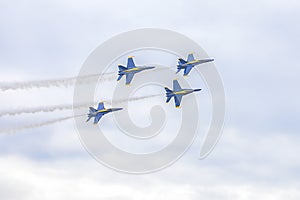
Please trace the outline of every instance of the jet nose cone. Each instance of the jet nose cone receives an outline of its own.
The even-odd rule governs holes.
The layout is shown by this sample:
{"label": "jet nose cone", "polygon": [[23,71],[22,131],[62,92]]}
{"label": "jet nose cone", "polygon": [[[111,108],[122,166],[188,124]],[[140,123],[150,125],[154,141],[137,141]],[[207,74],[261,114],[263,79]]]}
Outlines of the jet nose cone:
{"label": "jet nose cone", "polygon": [[156,67],[152,66],[149,66],[145,67],[145,69],[154,69]]}
{"label": "jet nose cone", "polygon": [[194,89],[194,92],[201,91],[203,89]]}

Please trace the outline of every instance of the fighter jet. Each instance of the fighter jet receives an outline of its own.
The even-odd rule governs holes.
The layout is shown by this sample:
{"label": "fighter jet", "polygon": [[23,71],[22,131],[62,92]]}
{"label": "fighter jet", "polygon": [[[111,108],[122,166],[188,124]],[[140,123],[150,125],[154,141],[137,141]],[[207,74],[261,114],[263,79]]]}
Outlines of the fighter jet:
{"label": "fighter jet", "polygon": [[86,122],[88,122],[93,116],[94,118],[94,124],[97,124],[103,115],[104,115],[110,112],[118,111],[124,109],[122,108],[110,108],[106,109],[103,102],[101,102],[98,104],[98,108],[96,109],[92,107],[89,107],[89,109],[88,118]]}
{"label": "fighter jet", "polygon": [[197,65],[209,62],[214,61],[214,59],[202,59],[198,60],[194,59],[193,53],[192,53],[188,54],[188,56],[187,61],[183,60],[185,59],[179,58],[178,61],[177,70],[176,74],[177,73],[181,71],[181,69],[184,69],[184,76],[187,76],[193,67],[197,66]]}
{"label": "fighter jet", "polygon": [[167,104],[171,99],[173,97],[174,97],[175,103],[176,108],[179,108],[180,106],[181,101],[183,96],[197,91],[199,91],[202,89],[182,89],[177,80],[173,80],[173,91],[166,87],[165,86],[167,100],[166,101]]}
{"label": "fighter jet", "polygon": [[156,68],[152,66],[137,66],[135,65],[133,60],[133,56],[129,56],[127,62],[127,68],[121,65],[118,65],[119,70],[118,74],[119,76],[117,80],[118,82],[125,74],[126,78],[126,85],[128,85],[130,84],[132,80],[134,75],[139,72],[146,70]]}

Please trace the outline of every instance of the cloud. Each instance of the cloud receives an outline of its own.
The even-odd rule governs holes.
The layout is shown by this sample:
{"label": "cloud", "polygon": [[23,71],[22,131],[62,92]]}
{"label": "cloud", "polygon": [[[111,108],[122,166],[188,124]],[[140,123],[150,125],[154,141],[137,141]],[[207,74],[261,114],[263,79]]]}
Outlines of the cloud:
{"label": "cloud", "polygon": [[[243,133],[236,130],[225,130],[227,137],[220,142],[213,154],[208,159],[201,161],[195,159],[193,151],[170,167],[160,172],[144,175],[136,175],[120,174],[101,165],[87,155],[67,157],[53,157],[49,160],[40,160],[25,158],[21,156],[10,154],[0,156],[0,170],[6,172],[1,175],[0,188],[0,195],[9,199],[64,199],[124,199],[188,199],[192,200],[201,198],[210,199],[249,199],[259,198],[277,200],[281,199],[294,200],[300,197],[298,177],[290,170],[299,164],[296,155],[298,150],[296,145],[299,141],[299,137],[291,138],[283,134],[277,135],[274,141],[265,138],[255,143],[255,149],[252,144],[258,139],[248,140]],[[56,145],[66,138],[54,137],[51,146],[46,146],[46,148],[58,149]],[[60,151],[71,151],[67,148],[70,144],[66,143],[58,146],[63,147]],[[277,149],[270,148],[270,141],[275,147],[278,143],[283,148]],[[78,143],[73,148],[82,148]],[[295,147],[292,151],[286,148]],[[265,160],[265,154],[270,156]],[[282,165],[277,164],[282,161]],[[58,150],[57,154],[61,154]]]}

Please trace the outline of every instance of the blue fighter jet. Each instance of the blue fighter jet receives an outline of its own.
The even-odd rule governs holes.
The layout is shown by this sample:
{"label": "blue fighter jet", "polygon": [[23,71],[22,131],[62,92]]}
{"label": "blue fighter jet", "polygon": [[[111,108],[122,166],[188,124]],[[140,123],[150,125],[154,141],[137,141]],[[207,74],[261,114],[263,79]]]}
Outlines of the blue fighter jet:
{"label": "blue fighter jet", "polygon": [[181,101],[183,96],[197,91],[201,91],[201,89],[182,89],[177,80],[173,80],[173,91],[166,87],[165,86],[167,100],[166,101],[167,104],[171,99],[173,97],[174,97],[175,103],[176,108],[179,108],[180,106]]}
{"label": "blue fighter jet", "polygon": [[98,104],[98,108],[96,109],[92,107],[89,107],[89,109],[88,118],[86,122],[88,122],[93,116],[94,118],[94,124],[97,124],[103,115],[107,114],[107,113],[116,111],[124,109],[122,108],[110,108],[106,109],[103,102],[101,102]]}
{"label": "blue fighter jet", "polygon": [[188,54],[188,56],[187,61],[183,60],[185,59],[179,58],[178,60],[177,71],[176,73],[180,72],[182,68],[183,70],[184,68],[184,76],[187,76],[191,70],[191,69],[197,65],[209,62],[214,61],[214,59],[204,59],[196,60],[193,55],[193,53],[192,53]]}
{"label": "blue fighter jet", "polygon": [[133,56],[129,56],[127,62],[127,68],[121,65],[118,65],[119,69],[118,75],[119,75],[118,79],[116,80],[119,81],[125,74],[126,78],[126,85],[129,85],[131,82],[135,74],[142,71],[155,68],[156,67],[150,66],[137,66],[135,65],[133,60]]}

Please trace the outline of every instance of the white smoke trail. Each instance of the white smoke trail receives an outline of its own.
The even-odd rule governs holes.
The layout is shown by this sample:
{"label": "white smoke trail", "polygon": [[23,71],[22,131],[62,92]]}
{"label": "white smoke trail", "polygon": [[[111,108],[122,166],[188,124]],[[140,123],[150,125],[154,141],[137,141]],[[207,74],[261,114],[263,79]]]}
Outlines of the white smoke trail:
{"label": "white smoke trail", "polygon": [[[19,82],[0,82],[0,89],[1,91],[26,89],[37,88],[60,87],[64,87],[73,86],[77,80],[80,83],[88,83],[93,81],[97,81],[97,80],[101,75],[101,81],[110,81],[115,79],[115,77],[111,75],[115,74],[113,73],[106,73],[104,74],[96,74],[83,76],[73,77],[63,78],[59,79],[39,80],[35,81]],[[108,78],[104,76],[109,75]]]}
{"label": "white smoke trail", "polygon": [[[101,81],[111,81],[115,79],[114,73],[115,74],[117,73],[115,72],[108,72],[110,73],[95,74],[87,75],[83,76],[71,77],[57,79],[39,80],[34,81],[16,82],[0,82],[0,89],[1,91],[14,90],[23,90],[35,88],[39,88],[58,87],[66,87],[73,86],[75,83],[77,81],[82,84],[91,82],[96,81],[101,77]],[[156,71],[158,71],[173,68],[171,67],[167,67],[161,66],[154,69]],[[157,65],[152,65],[155,66],[159,66]]]}
{"label": "white smoke trail", "polygon": [[[71,105],[62,105],[45,107],[35,108],[27,108],[22,110],[14,111],[16,112],[11,111],[10,113],[1,113],[0,117],[1,116],[6,115],[16,115],[24,113],[46,112],[52,112],[56,110],[60,110],[73,109],[83,108],[94,104],[92,103],[83,103],[85,104]],[[0,130],[0,133],[14,133],[22,131],[28,129],[32,129],[57,123],[76,117],[78,117],[86,115],[87,114],[82,114],[80,115],[74,115],[66,117],[60,118],[55,119],[38,123],[25,125],[23,126],[13,128],[5,129]],[[122,99],[116,100],[115,99],[114,104],[126,103],[124,102],[134,101],[161,96],[161,94],[156,94],[154,95],[150,95],[137,97],[133,97],[129,99]],[[106,102],[111,105],[112,103],[110,102]]]}
{"label": "white smoke trail", "polygon": [[141,100],[151,98],[161,96],[165,94],[152,94],[154,95],[149,95],[137,97],[132,97],[128,99],[120,99],[111,101],[114,103],[109,102],[109,104],[115,104],[113,105],[118,104],[119,104],[128,102]]}
{"label": "white smoke trail", "polygon": [[43,106],[32,108],[23,108],[15,110],[0,111],[0,117],[6,116],[13,116],[23,114],[32,114],[40,112],[50,112],[66,110],[71,110],[72,108],[77,109],[83,108],[88,106],[91,105],[87,103],[85,104],[79,104],[74,106],[71,104],[67,104],[48,106]]}
{"label": "white smoke trail", "polygon": [[28,129],[32,129],[36,128],[53,124],[57,123],[70,119],[77,117],[80,117],[85,115],[87,114],[82,114],[80,115],[76,115],[60,118],[55,119],[38,123],[34,124],[31,124],[22,126],[9,129],[4,129],[0,130],[0,133],[14,133]]}
{"label": "white smoke trail", "polygon": [[[23,108],[15,110],[0,111],[0,117],[7,116],[12,116],[24,114],[32,114],[40,112],[50,112],[68,110],[77,109],[86,108],[94,105],[94,102],[85,102],[87,103],[75,104],[77,105],[67,104],[58,105],[48,106],[43,106],[32,108]],[[155,95],[150,95],[144,96],[134,97],[127,99],[123,99],[113,100],[113,104],[112,101],[110,100],[104,100],[105,103],[110,105],[114,104],[115,105],[116,105],[128,102],[141,100],[155,97],[163,95],[161,94],[153,94]]]}

